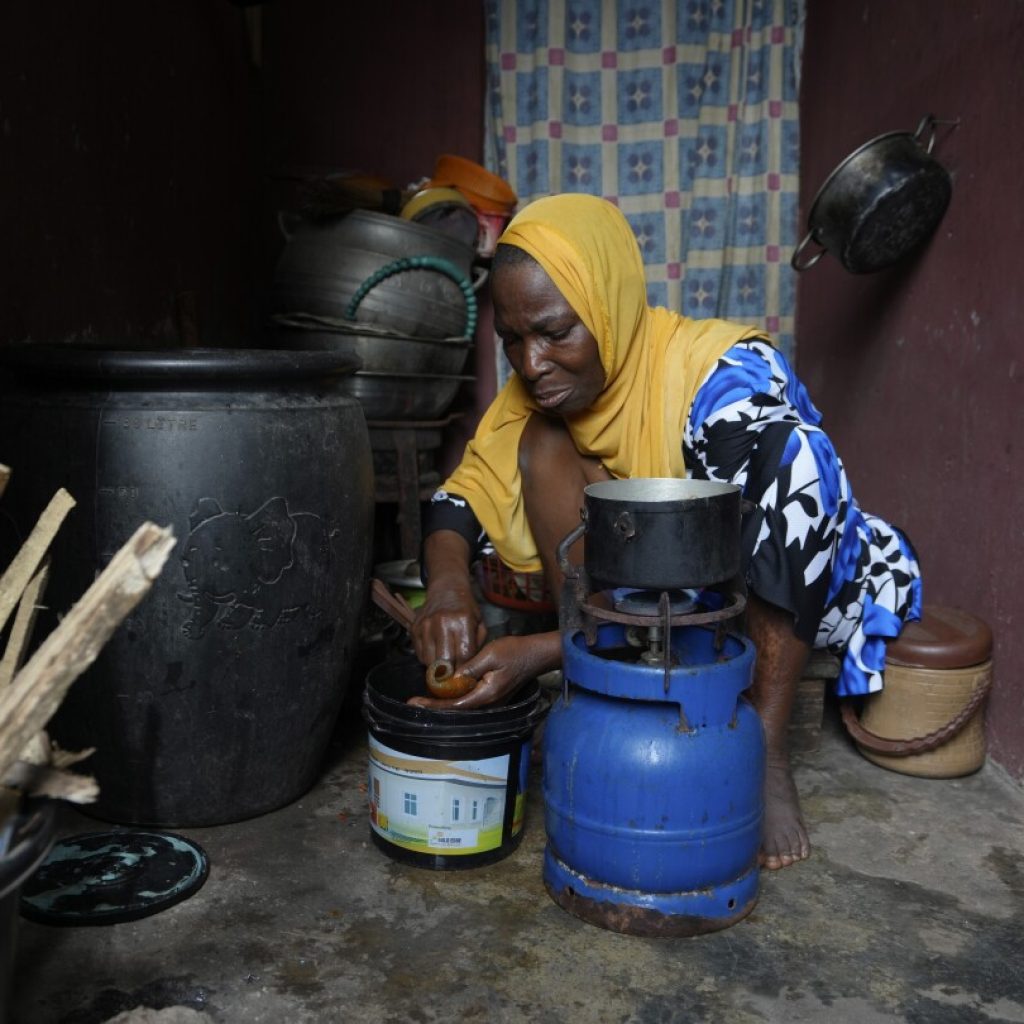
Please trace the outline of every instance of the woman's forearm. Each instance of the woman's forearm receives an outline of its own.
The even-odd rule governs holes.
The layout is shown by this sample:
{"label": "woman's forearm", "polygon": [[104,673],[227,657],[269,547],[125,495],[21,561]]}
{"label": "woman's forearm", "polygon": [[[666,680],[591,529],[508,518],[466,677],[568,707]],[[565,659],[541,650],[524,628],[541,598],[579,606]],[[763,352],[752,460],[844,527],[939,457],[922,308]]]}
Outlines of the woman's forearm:
{"label": "woman's forearm", "polygon": [[435,585],[470,584],[470,548],[465,538],[455,531],[442,529],[434,532],[427,536],[423,545],[423,557],[428,587]]}
{"label": "woman's forearm", "polygon": [[562,639],[559,631],[553,631],[535,635],[537,645],[536,660],[534,666],[534,673],[538,675],[560,668],[562,664]]}

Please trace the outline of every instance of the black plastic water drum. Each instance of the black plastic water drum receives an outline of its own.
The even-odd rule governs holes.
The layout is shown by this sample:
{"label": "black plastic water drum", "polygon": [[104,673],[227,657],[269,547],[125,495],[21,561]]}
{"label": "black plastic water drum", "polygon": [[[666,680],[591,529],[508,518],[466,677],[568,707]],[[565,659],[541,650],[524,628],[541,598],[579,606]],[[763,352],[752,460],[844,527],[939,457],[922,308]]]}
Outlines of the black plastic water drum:
{"label": "black plastic water drum", "polygon": [[354,369],[332,353],[209,349],[103,351],[64,346],[25,346],[0,352],[0,461],[13,469],[0,509],[0,561],[24,539],[55,490],[65,486],[77,501],[52,548],[52,572],[35,636],[43,638],[144,520],[173,528],[177,544],[152,590],[114,634],[95,663],[73,686],[52,724],[52,735],[66,749],[97,748],[83,767],[98,777],[101,796],[89,813],[124,824],[187,826],[221,824],[273,810],[299,797],[316,780],[344,698],[372,556],[373,474],[367,426],[359,403],[343,393],[339,383]]}
{"label": "black plastic water drum", "polygon": [[363,712],[369,726],[369,800],[371,839],[391,858],[426,868],[449,869],[475,867],[501,860],[514,850],[522,838],[531,747],[534,729],[548,711],[548,702],[534,681],[504,704],[469,710],[440,710],[407,705],[407,698],[426,694],[423,666],[410,657],[381,663],[368,673]]}

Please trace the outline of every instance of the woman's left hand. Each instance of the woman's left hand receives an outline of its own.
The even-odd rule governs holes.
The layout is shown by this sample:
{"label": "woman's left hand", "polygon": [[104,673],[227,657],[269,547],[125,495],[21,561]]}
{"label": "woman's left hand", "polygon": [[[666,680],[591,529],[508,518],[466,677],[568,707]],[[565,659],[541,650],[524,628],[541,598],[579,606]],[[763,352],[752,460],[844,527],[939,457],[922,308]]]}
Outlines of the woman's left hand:
{"label": "woman's left hand", "polygon": [[531,679],[558,666],[561,660],[561,636],[557,631],[549,633],[501,637],[489,643],[470,659],[456,668],[457,675],[468,675],[480,680],[466,695],[453,699],[441,699],[429,697],[413,697],[406,702],[412,705],[441,709],[470,709],[495,703],[509,696]]}

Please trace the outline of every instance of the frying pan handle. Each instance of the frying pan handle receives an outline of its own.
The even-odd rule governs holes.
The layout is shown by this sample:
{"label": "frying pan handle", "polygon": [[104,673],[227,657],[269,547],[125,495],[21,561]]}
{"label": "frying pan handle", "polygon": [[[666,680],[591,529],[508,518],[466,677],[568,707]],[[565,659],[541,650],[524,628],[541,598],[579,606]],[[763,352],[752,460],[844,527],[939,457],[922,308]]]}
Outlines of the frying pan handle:
{"label": "frying pan handle", "polygon": [[795,271],[802,271],[811,267],[817,263],[825,254],[827,250],[823,247],[804,262],[800,262],[800,255],[809,243],[814,240],[813,232],[809,232],[800,243],[794,252],[791,258],[791,265]]}

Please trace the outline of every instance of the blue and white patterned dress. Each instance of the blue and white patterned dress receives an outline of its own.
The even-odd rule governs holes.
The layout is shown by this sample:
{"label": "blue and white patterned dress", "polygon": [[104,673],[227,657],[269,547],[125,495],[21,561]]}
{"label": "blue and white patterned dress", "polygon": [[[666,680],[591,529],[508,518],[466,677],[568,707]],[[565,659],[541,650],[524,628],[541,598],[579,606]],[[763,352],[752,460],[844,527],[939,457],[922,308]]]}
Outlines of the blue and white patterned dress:
{"label": "blue and white patterned dress", "polygon": [[[795,615],[795,632],[805,642],[843,656],[836,692],[842,696],[872,692],[881,689],[886,640],[897,637],[904,622],[920,619],[921,587],[919,564],[912,547],[900,531],[883,520],[862,512],[854,499],[841,461],[820,425],[821,416],[783,355],[764,341],[754,339],[729,348],[699,388],[690,411],[682,442],[686,466],[694,478],[736,483],[756,508],[744,515],[741,539],[744,571],[750,591]],[[478,554],[489,544],[465,499],[442,490],[435,493],[424,524],[424,535],[441,528],[461,533]]]}
{"label": "blue and white patterned dress", "polygon": [[821,416],[783,355],[764,341],[752,340],[738,344],[726,352],[698,390],[685,429],[683,442],[686,464],[695,478],[737,483],[756,508],[743,519],[743,562],[748,585],[759,597],[794,613],[796,634],[810,644],[842,655],[842,671],[835,688],[841,696],[881,690],[886,641],[898,635],[904,622],[920,619],[921,585],[918,559],[904,534],[883,520],[859,510],[841,461],[820,425]]}

